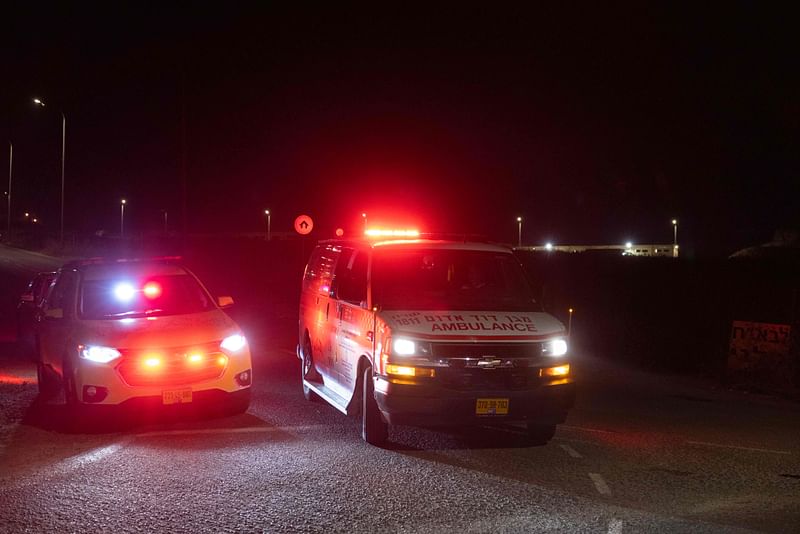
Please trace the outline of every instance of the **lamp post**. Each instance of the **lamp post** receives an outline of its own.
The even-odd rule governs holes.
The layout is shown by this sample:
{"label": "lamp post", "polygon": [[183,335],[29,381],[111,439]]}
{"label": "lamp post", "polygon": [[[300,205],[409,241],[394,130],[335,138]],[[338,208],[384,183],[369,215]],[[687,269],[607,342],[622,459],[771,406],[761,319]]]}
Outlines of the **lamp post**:
{"label": "lamp post", "polygon": [[361,216],[362,216],[364,223],[364,231],[366,234],[366,232],[368,228],[367,218],[367,214],[364,212],[362,212]]}
{"label": "lamp post", "polygon": [[516,220],[517,220],[518,224],[518,247],[521,247],[522,224],[522,217],[518,216]]}
{"label": "lamp post", "polygon": [[10,240],[11,230],[11,204],[12,186],[13,152],[13,144],[9,140],[9,169],[8,186],[7,207],[8,211],[7,218],[7,225],[6,240]]}
{"label": "lamp post", "polygon": [[[65,137],[66,121],[64,111],[61,112],[62,122],[62,131],[61,154],[61,202],[60,225],[60,242],[62,249],[64,242],[64,202],[65,180]],[[34,98],[32,102],[41,107],[45,107],[46,104],[40,98]]]}
{"label": "lamp post", "polygon": [[673,236],[673,257],[678,257],[677,233],[678,223],[677,219],[672,219],[673,231],[674,229]]}
{"label": "lamp post", "polygon": [[269,210],[265,210],[264,212],[266,217],[266,223],[267,231],[266,235],[267,241],[271,241],[271,215]]}
{"label": "lamp post", "polygon": [[126,204],[126,200],[122,199],[120,203],[121,212],[120,227],[120,236],[124,238],[124,209]]}

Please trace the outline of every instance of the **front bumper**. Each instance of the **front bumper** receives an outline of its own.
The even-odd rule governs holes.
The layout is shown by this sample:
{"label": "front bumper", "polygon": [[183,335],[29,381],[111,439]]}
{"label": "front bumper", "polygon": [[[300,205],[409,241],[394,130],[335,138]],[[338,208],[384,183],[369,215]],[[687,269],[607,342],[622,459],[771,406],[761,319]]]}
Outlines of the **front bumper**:
{"label": "front bumper", "polygon": [[[228,360],[223,372],[217,378],[185,383],[177,385],[159,385],[133,386],[125,382],[118,369],[118,362],[102,364],[79,359],[76,368],[76,388],[79,400],[96,405],[118,405],[134,399],[143,398],[154,398],[161,399],[164,390],[182,390],[191,389],[194,399],[197,393],[216,391],[227,393],[232,393],[248,389],[252,381],[252,364],[249,348],[234,354],[228,354]],[[86,397],[85,387],[105,388],[101,399]],[[249,370],[249,382],[242,384],[236,377]]]}
{"label": "front bumper", "polygon": [[[575,383],[570,379],[556,380],[531,389],[519,390],[494,390],[460,391],[425,385],[398,384],[381,377],[375,377],[375,395],[378,406],[387,422],[392,424],[423,426],[474,425],[505,421],[526,421],[545,424],[556,424],[564,422],[568,411],[575,403]],[[476,403],[478,398],[509,398],[508,415],[476,415]]]}

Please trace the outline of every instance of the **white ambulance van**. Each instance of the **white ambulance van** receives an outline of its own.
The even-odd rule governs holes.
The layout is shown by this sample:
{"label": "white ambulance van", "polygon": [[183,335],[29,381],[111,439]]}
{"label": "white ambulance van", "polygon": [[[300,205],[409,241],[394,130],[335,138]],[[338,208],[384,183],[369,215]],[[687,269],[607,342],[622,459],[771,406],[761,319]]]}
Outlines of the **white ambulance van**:
{"label": "white ambulance van", "polygon": [[371,231],[366,239],[321,241],[312,253],[303,276],[300,304],[298,357],[301,361],[303,393],[308,400],[324,400],[344,414],[361,414],[363,440],[378,446],[387,441],[389,424],[428,426],[453,425],[485,425],[491,422],[524,422],[532,444],[547,443],[574,403],[575,387],[569,365],[567,335],[563,324],[539,307],[521,265],[509,248],[492,244],[420,238],[416,231]]}

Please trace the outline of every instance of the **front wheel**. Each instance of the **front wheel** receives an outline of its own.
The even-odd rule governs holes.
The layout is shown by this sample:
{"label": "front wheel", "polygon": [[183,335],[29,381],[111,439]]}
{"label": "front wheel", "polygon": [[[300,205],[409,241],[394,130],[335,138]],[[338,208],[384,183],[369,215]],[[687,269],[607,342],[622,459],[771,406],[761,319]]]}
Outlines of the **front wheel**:
{"label": "front wheel", "polygon": [[69,358],[65,357],[64,359],[62,368],[63,372],[63,385],[65,397],[65,401],[68,407],[73,410],[78,410],[81,404],[79,400],[75,376],[75,372]]}
{"label": "front wheel", "polygon": [[364,370],[362,376],[362,437],[366,443],[376,446],[380,446],[384,445],[388,438],[388,424],[385,422],[376,402],[374,392],[374,385],[371,366],[367,366]]}
{"label": "front wheel", "polygon": [[312,390],[306,385],[304,381],[310,378],[314,373],[313,358],[310,341],[306,337],[301,354],[301,382],[303,391],[303,395],[306,400],[314,402],[318,402],[322,399]]}
{"label": "front wheel", "polygon": [[556,424],[546,424],[527,422],[527,434],[530,444],[536,446],[547,444],[553,437],[556,431]]}
{"label": "front wheel", "polygon": [[40,399],[45,401],[51,399],[57,394],[59,385],[56,376],[54,376],[54,371],[40,361],[37,364],[37,381]]}

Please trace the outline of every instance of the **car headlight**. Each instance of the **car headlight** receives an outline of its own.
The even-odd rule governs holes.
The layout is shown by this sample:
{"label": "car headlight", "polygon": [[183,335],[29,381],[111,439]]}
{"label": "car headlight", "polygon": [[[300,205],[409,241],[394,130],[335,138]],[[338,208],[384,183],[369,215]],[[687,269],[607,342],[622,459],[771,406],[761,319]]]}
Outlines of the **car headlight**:
{"label": "car headlight", "polygon": [[221,348],[228,351],[232,352],[236,352],[244,348],[247,343],[246,339],[243,335],[239,334],[235,334],[227,337],[222,340],[220,344]]}
{"label": "car headlight", "polygon": [[555,339],[548,342],[544,345],[544,353],[548,356],[562,356],[566,354],[568,350],[568,345],[565,339]]}
{"label": "car headlight", "polygon": [[88,345],[79,345],[79,353],[82,358],[99,363],[107,363],[121,356],[121,353],[116,349],[111,347]]}

